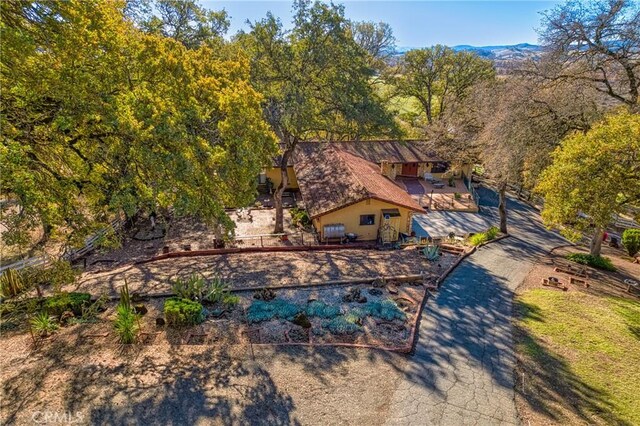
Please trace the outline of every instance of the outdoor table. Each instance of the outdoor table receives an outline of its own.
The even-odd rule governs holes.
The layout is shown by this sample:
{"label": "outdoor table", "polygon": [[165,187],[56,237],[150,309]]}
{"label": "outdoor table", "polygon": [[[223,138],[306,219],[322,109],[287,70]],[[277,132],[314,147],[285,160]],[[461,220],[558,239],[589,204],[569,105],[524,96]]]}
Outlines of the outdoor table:
{"label": "outdoor table", "polygon": [[445,187],[444,183],[433,183],[433,185],[434,187],[440,189]]}

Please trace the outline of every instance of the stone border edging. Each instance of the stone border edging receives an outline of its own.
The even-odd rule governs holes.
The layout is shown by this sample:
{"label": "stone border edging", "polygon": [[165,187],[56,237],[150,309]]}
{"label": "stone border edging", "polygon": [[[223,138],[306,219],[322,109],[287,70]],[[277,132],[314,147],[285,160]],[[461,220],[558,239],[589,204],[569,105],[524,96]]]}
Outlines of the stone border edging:
{"label": "stone border edging", "polygon": [[243,253],[261,253],[284,252],[295,252],[333,250],[346,250],[361,249],[365,250],[374,249],[374,245],[367,244],[359,245],[339,245],[333,244],[331,245],[293,246],[279,246],[265,247],[214,249],[187,251],[182,251],[170,252],[134,262],[134,265],[144,264],[152,262],[174,258],[208,256]]}

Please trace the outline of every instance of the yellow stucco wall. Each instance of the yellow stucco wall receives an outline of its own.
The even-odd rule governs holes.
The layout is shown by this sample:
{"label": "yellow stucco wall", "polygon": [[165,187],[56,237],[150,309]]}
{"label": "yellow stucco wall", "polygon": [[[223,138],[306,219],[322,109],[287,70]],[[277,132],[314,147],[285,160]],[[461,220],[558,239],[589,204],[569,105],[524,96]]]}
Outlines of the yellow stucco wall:
{"label": "yellow stucco wall", "polygon": [[[358,235],[358,240],[375,240],[378,234],[378,230],[381,220],[381,209],[398,209],[400,214],[399,221],[399,232],[410,234],[411,217],[413,211],[393,204],[373,199],[369,199],[357,203],[319,217],[312,221],[320,237],[321,241],[324,239],[323,228],[325,225],[336,224],[345,224],[345,233],[354,233]],[[374,225],[360,225],[360,215],[375,215],[375,220]]]}
{"label": "yellow stucco wall", "polygon": [[[273,183],[275,189],[281,182],[281,172],[279,168],[273,167],[268,167],[270,168],[265,168],[264,172],[267,178],[269,178]],[[298,183],[292,166],[287,167],[288,183],[286,189],[298,189]]]}

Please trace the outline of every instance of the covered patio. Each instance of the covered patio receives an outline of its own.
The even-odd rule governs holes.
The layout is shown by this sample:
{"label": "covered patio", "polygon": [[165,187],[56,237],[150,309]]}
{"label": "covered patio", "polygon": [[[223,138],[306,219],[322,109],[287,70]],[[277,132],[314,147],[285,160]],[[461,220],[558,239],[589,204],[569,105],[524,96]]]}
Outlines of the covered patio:
{"label": "covered patio", "polygon": [[462,179],[453,179],[450,186],[448,180],[429,182],[419,178],[403,177],[398,177],[396,182],[403,186],[408,193],[424,208],[430,210],[439,210],[478,212],[478,207],[474,200],[472,195],[464,183]]}

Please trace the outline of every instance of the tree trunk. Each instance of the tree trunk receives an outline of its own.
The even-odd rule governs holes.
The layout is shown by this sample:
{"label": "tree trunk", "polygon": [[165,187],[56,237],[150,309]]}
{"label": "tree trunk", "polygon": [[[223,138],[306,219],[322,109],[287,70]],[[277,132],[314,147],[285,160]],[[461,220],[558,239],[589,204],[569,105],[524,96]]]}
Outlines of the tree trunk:
{"label": "tree trunk", "polygon": [[280,162],[281,180],[274,193],[275,221],[274,233],[284,233],[283,201],[282,199],[285,190],[288,184],[288,176],[287,172],[288,166],[288,162],[292,152],[292,149],[288,149],[283,152]]}
{"label": "tree trunk", "polygon": [[506,201],[507,203],[506,196],[506,183],[501,183],[498,189],[499,197],[499,204],[498,206],[500,222],[500,232],[506,234],[507,234],[507,216]]}
{"label": "tree trunk", "polygon": [[590,254],[594,256],[600,256],[601,252],[602,241],[603,239],[604,231],[601,227],[596,227],[591,241],[590,248]]}

